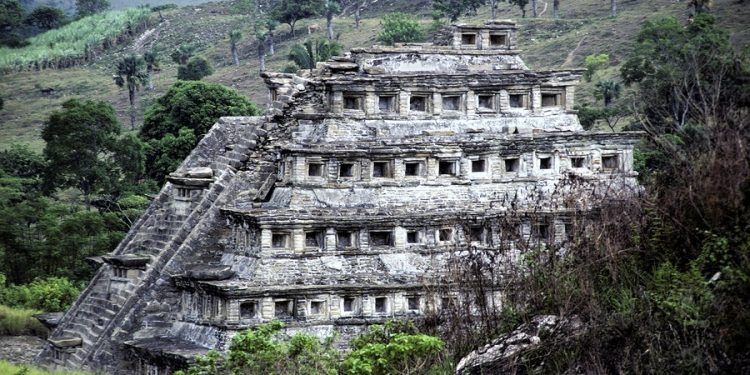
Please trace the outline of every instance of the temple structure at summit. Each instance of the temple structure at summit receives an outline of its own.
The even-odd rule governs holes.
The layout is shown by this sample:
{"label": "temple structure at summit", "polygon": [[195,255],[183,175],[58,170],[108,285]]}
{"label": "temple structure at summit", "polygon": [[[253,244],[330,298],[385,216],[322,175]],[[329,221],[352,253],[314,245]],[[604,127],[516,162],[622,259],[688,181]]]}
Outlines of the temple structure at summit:
{"label": "temple structure at summit", "polygon": [[[41,363],[126,374],[167,374],[186,365],[196,355],[212,349],[225,350],[236,332],[276,319],[285,321],[289,331],[304,331],[322,336],[336,332],[341,345],[369,325],[392,319],[418,319],[452,302],[448,266],[466,249],[490,249],[509,244],[497,268],[516,262],[526,247],[513,244],[562,244],[586,230],[576,218],[608,194],[637,188],[632,152],[639,134],[583,131],[573,107],[581,70],[530,71],[520,56],[515,23],[497,20],[483,25],[454,25],[436,37],[434,43],[358,48],[299,74],[263,73],[273,103],[264,117],[222,117],[202,139],[112,254],[93,259],[99,271],[57,325],[38,359]],[[501,302],[503,290],[487,291]]]}

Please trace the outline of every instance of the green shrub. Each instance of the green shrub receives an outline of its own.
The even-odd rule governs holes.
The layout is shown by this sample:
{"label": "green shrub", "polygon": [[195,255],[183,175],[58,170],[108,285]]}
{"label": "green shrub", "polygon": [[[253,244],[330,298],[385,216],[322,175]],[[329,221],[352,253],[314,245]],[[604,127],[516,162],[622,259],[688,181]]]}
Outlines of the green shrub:
{"label": "green shrub", "polygon": [[[278,321],[274,321],[256,327],[236,335],[233,339],[226,357],[214,351],[209,352],[207,356],[197,356],[195,365],[187,370],[187,375],[244,374],[307,374],[311,375],[326,374],[337,374],[337,368],[339,361],[339,354],[333,347],[333,338],[329,337],[321,344],[317,337],[301,333],[296,334],[290,337],[283,335],[282,331],[284,324]],[[183,371],[176,374],[185,374]]]}
{"label": "green shrub", "polygon": [[34,314],[40,313],[40,311],[30,309],[16,308],[0,305],[0,335],[10,335],[14,336],[21,335],[33,335],[41,337],[46,337],[48,330],[40,321],[33,317]]}
{"label": "green shrub", "polygon": [[391,45],[398,42],[418,42],[424,40],[424,31],[416,19],[409,15],[397,12],[384,15],[381,23],[383,28],[377,37],[378,41]]}
{"label": "green shrub", "polygon": [[213,73],[213,69],[210,64],[205,58],[199,57],[191,57],[185,65],[180,65],[178,69],[178,73],[177,78],[180,80],[199,80]]}
{"label": "green shrub", "polygon": [[80,289],[73,284],[68,279],[60,277],[50,277],[42,279],[37,279],[28,284],[5,286],[5,276],[0,273],[0,303],[10,306],[39,310],[46,312],[52,312],[65,311],[75,300],[80,293]]}
{"label": "green shrub", "polygon": [[444,344],[442,340],[436,337],[417,333],[411,322],[398,322],[388,321],[385,326],[377,325],[371,327],[369,332],[356,338],[352,342],[353,351],[348,354],[344,362],[345,373],[355,375],[416,374],[429,373],[445,366],[441,359],[441,354],[444,348]]}
{"label": "green shrub", "polygon": [[28,365],[21,365],[9,363],[5,361],[0,361],[0,374],[25,375],[90,375],[90,373],[80,372],[82,371],[56,370],[47,370]]}

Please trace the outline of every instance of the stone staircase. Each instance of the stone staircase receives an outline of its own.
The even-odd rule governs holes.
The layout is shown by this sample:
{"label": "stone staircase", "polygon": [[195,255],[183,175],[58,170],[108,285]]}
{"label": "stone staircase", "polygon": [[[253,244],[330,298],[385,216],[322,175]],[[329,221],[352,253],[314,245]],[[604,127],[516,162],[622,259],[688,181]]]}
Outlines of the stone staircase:
{"label": "stone staircase", "polygon": [[[37,362],[45,363],[54,362],[69,368],[101,369],[99,358],[111,357],[109,343],[123,320],[130,316],[131,310],[138,302],[149,285],[157,280],[164,267],[188,237],[199,222],[211,212],[216,200],[230,183],[237,169],[242,167],[255,147],[256,131],[265,131],[252,127],[238,136],[216,155],[196,154],[200,144],[183,164],[181,168],[194,164],[210,162],[210,166],[214,172],[214,183],[204,190],[199,199],[194,200],[188,213],[181,215],[169,209],[175,188],[169,183],[164,187],[148,209],[130,230],[113,254],[119,255],[136,253],[150,256],[152,260],[138,278],[127,280],[113,280],[111,267],[107,265],[101,266],[88,286],[61,320],[58,326],[50,337],[80,338],[82,343],[68,354],[63,363],[54,359],[54,347],[50,344],[38,355]],[[202,142],[211,137],[216,125]],[[219,131],[218,138],[227,136]],[[212,141],[220,144],[223,139]]]}

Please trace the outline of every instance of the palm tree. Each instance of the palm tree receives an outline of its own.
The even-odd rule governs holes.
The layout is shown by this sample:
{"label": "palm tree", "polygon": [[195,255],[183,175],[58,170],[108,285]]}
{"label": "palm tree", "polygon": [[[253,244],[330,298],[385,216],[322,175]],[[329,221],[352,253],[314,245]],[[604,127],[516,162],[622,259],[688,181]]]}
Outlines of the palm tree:
{"label": "palm tree", "polygon": [[560,0],[553,0],[553,16],[555,19],[559,18],[559,12]]}
{"label": "palm tree", "polygon": [[266,70],[265,62],[266,56],[266,47],[268,32],[264,30],[256,30],[257,48],[257,54],[259,61],[259,72],[262,73]]}
{"label": "palm tree", "polygon": [[171,57],[173,61],[181,65],[185,65],[190,58],[195,53],[196,48],[193,44],[183,43],[171,53],[170,57]]}
{"label": "palm tree", "polygon": [[144,53],[144,60],[146,64],[146,67],[148,79],[148,89],[152,91],[154,90],[152,79],[154,70],[159,68],[158,55],[153,51],[148,51]]}
{"label": "palm tree", "polygon": [[616,17],[617,13],[617,5],[616,0],[610,0],[610,7],[611,17]]}
{"label": "palm tree", "polygon": [[236,66],[240,66],[239,59],[237,49],[237,42],[241,39],[242,35],[239,30],[232,30],[229,34],[230,42],[230,46],[233,62]]}
{"label": "palm tree", "polygon": [[619,98],[622,90],[621,83],[610,80],[602,80],[595,85],[594,93],[597,98],[604,100],[604,107],[606,108],[610,106],[615,99]]}
{"label": "palm tree", "polygon": [[317,62],[321,61],[325,61],[340,53],[342,46],[338,43],[334,41],[319,40],[315,42],[311,40],[306,40],[303,45],[297,44],[291,48],[288,58],[293,61],[302,69],[311,69],[315,68]]}
{"label": "palm tree", "polygon": [[332,21],[334,15],[339,13],[341,10],[340,3],[339,5],[338,0],[326,0],[324,6],[324,14],[326,18],[327,32],[328,40],[334,40]]}
{"label": "palm tree", "polygon": [[118,62],[116,73],[113,77],[116,84],[120,87],[127,85],[130,105],[130,117],[131,129],[135,129],[135,120],[136,116],[135,109],[135,94],[138,89],[148,81],[148,76],[144,69],[145,67],[145,62],[143,58],[133,54],[124,58]]}
{"label": "palm tree", "polygon": [[275,52],[274,47],[274,31],[279,26],[279,22],[271,18],[267,18],[265,22],[265,26],[268,31],[267,40],[268,48],[268,52],[267,50],[269,56],[273,56]]}

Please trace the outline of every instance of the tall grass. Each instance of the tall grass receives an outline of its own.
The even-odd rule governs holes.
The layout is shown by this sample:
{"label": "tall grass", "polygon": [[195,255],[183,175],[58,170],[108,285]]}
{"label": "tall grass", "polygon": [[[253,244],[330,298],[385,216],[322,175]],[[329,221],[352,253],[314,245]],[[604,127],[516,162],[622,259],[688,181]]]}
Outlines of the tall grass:
{"label": "tall grass", "polygon": [[0,48],[0,71],[32,69],[61,68],[76,65],[91,57],[97,52],[108,48],[116,44],[124,35],[133,34],[138,30],[143,28],[148,21],[151,11],[147,8],[131,8],[121,11],[112,11],[96,14],[71,23],[61,28],[48,31],[29,39],[30,45],[21,49]]}
{"label": "tall grass", "polygon": [[7,374],[11,375],[15,374],[36,375],[86,375],[90,373],[87,373],[78,371],[60,370],[46,370],[31,366],[25,365],[18,365],[9,363],[5,361],[0,361],[0,374]]}
{"label": "tall grass", "polygon": [[[48,333],[47,329],[40,321],[33,317],[34,314],[40,313],[40,311],[20,308],[12,308],[4,305],[0,305],[0,335],[33,335],[41,337],[46,337]],[[7,373],[0,371],[0,375]]]}

